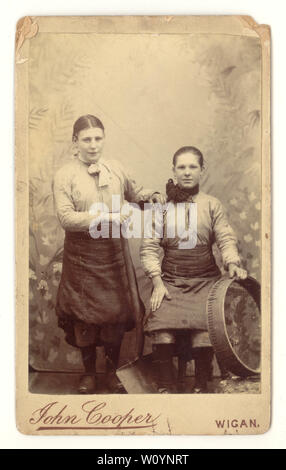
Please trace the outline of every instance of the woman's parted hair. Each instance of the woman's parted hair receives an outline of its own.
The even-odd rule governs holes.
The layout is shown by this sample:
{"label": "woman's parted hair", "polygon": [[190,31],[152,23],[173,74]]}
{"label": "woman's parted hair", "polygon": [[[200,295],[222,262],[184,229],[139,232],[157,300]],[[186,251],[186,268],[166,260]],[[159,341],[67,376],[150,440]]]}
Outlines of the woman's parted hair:
{"label": "woman's parted hair", "polygon": [[204,159],[203,155],[200,150],[195,147],[191,146],[184,146],[186,147],[182,147],[176,151],[173,157],[173,165],[176,166],[177,160],[177,158],[181,155],[185,153],[191,153],[197,156],[198,156],[199,163],[201,168],[203,168],[204,164]]}
{"label": "woman's parted hair", "polygon": [[90,114],[79,117],[74,124],[73,128],[72,141],[76,141],[77,138],[80,131],[89,128],[100,128],[104,133],[104,127],[102,123],[99,118],[98,118],[93,115],[88,115]]}

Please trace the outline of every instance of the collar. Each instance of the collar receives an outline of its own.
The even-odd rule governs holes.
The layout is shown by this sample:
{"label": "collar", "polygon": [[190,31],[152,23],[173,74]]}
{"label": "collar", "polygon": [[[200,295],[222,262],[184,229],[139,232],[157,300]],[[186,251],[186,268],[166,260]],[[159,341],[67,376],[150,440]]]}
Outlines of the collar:
{"label": "collar", "polygon": [[186,189],[180,188],[177,184],[175,185],[172,179],[169,179],[167,184],[166,186],[167,200],[170,201],[174,201],[175,203],[182,202],[186,201],[191,202],[195,196],[199,193],[199,184],[192,188],[188,189]]}
{"label": "collar", "polygon": [[98,176],[98,185],[99,187],[108,186],[110,183],[112,178],[110,166],[108,164],[105,160],[101,159],[95,164],[90,164],[86,162],[85,162],[79,155],[78,160],[85,165],[86,169],[87,173],[88,172],[88,168],[92,165],[97,165],[98,169],[98,173],[96,174],[91,174],[90,176],[94,178],[94,177]]}

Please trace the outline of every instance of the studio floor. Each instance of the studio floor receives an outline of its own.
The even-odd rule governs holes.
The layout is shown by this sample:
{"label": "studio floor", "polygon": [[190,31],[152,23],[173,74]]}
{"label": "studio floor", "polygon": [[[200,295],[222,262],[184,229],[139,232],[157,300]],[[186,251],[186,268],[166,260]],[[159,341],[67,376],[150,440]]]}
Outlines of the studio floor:
{"label": "studio floor", "polygon": [[[34,371],[29,373],[29,389],[31,393],[42,394],[65,395],[70,394],[72,395],[77,393],[78,386],[81,374],[77,373],[51,372],[44,372]],[[239,394],[244,393],[255,394],[260,393],[260,380],[256,377],[245,379],[234,376],[226,380],[222,380],[218,377],[214,377],[212,381],[209,384],[209,393],[229,393]],[[97,388],[95,392],[97,394],[108,394],[109,392],[105,384],[105,377],[103,373],[96,375]],[[187,377],[186,382],[186,389],[185,393],[192,393],[192,389],[194,384],[194,377]]]}

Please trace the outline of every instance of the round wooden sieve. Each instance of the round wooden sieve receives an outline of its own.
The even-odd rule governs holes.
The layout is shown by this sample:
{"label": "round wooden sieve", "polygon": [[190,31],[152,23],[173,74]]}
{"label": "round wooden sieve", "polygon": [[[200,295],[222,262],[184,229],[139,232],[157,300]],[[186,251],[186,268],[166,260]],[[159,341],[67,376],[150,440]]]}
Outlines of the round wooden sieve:
{"label": "round wooden sieve", "polygon": [[260,372],[261,338],[260,290],[260,284],[254,279],[249,277],[245,280],[241,280],[221,278],[214,285],[210,291],[207,302],[208,329],[211,341],[216,355],[218,359],[228,370],[237,375],[244,377],[261,373]]}

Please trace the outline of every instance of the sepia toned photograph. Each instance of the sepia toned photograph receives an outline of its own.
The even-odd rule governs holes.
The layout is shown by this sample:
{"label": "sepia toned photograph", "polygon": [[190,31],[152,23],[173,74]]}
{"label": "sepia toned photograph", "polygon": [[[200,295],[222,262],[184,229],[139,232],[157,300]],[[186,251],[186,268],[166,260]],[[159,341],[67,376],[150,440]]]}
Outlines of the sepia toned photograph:
{"label": "sepia toned photograph", "polygon": [[[251,17],[167,17],[23,17],[17,24],[15,61],[16,77],[17,276],[17,333],[18,429],[27,434],[87,433],[102,434],[258,434],[268,429],[270,417],[270,248],[269,57],[270,35],[268,26],[258,26]],[[199,408],[206,410],[199,420]]]}

